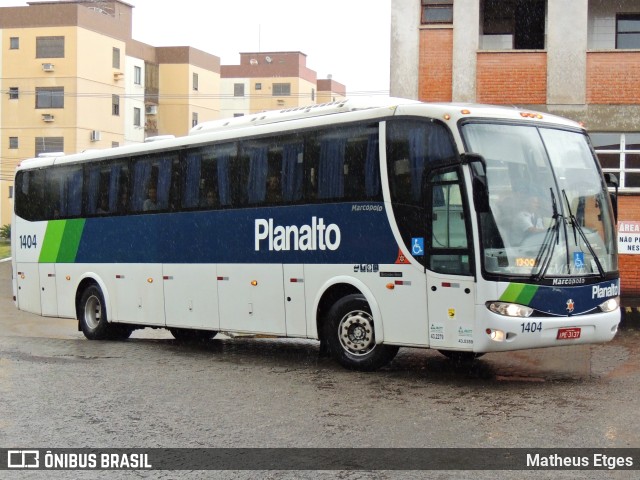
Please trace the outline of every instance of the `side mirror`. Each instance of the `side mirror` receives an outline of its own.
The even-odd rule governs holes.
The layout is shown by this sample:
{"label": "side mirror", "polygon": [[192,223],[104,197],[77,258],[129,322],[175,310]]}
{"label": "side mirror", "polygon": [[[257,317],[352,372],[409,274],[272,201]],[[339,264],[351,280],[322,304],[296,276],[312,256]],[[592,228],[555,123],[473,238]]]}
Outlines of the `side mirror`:
{"label": "side mirror", "polygon": [[461,156],[462,163],[470,165],[472,174],[472,178],[473,198],[476,212],[481,213],[486,213],[490,211],[489,202],[489,195],[486,174],[486,162],[483,156],[475,153],[466,153]]}
{"label": "side mirror", "polygon": [[619,182],[618,179],[615,174],[608,172],[604,174],[604,178],[606,183],[608,187],[615,188],[617,192],[617,190],[619,186]]}
{"label": "side mirror", "polygon": [[608,172],[604,173],[604,177],[607,187],[615,189],[615,193],[611,193],[609,194],[613,210],[614,215],[614,219],[617,223],[618,215],[618,193],[619,183],[618,179],[615,174]]}

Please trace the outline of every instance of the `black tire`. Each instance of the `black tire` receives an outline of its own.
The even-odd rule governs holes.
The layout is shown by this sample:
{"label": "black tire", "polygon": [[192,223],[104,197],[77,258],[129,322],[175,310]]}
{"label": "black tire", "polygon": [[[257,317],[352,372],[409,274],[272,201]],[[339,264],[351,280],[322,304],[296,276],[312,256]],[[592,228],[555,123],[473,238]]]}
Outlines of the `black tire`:
{"label": "black tire", "polygon": [[212,339],[217,335],[217,331],[202,330],[181,328],[169,328],[169,330],[175,339],[179,341],[188,342],[204,342],[208,341]]}
{"label": "black tire", "polygon": [[397,354],[399,347],[375,343],[375,332],[371,310],[364,296],[360,294],[353,294],[342,298],[333,305],[329,311],[324,326],[324,338],[326,342],[331,356],[346,368],[361,371],[374,371],[390,363]]}
{"label": "black tire", "polygon": [[105,340],[112,339],[111,335],[114,331],[108,321],[106,305],[102,291],[97,285],[93,284],[85,288],[79,301],[77,309],[78,320],[81,329],[86,338],[90,340]]}
{"label": "black tire", "polygon": [[109,339],[114,340],[124,340],[128,339],[131,335],[135,328],[124,324],[109,324]]}
{"label": "black tire", "polygon": [[476,360],[484,355],[484,353],[466,352],[446,350],[439,350],[437,351],[456,364],[460,365],[465,364],[469,364]]}

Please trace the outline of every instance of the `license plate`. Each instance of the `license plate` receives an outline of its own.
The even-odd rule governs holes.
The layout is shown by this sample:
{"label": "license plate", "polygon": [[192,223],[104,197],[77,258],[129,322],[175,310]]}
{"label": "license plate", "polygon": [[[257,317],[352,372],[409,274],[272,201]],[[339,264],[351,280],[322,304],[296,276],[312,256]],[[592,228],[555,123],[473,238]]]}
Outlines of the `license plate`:
{"label": "license plate", "polygon": [[581,328],[559,328],[557,335],[557,339],[559,340],[576,339],[580,338],[581,332]]}

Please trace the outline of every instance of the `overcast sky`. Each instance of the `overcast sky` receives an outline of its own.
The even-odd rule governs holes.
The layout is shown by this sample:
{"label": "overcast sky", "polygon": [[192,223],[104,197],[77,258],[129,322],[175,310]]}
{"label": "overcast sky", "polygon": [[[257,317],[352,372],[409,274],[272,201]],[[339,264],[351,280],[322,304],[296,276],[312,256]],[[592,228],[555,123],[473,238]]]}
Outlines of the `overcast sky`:
{"label": "overcast sky", "polygon": [[[387,94],[389,89],[390,0],[128,0],[124,1],[135,6],[133,16],[133,39],[155,46],[192,46],[220,57],[222,64],[239,64],[239,52],[301,51],[307,55],[307,66],[316,72],[321,79],[332,73],[334,80],[346,85],[348,94]],[[0,7],[27,5],[24,0],[0,0]]]}

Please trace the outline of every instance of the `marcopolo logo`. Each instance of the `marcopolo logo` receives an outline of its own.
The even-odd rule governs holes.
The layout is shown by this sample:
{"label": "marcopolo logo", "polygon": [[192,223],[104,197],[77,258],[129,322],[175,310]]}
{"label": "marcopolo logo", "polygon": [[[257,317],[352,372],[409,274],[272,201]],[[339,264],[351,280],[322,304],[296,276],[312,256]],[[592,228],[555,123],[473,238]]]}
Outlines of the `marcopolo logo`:
{"label": "marcopolo logo", "polygon": [[285,226],[275,225],[272,218],[255,220],[255,251],[259,251],[263,248],[268,248],[269,251],[304,251],[327,250],[335,251],[339,248],[341,240],[341,231],[337,224],[326,225],[323,218],[318,218],[314,216],[309,224],[300,226],[292,225]]}

